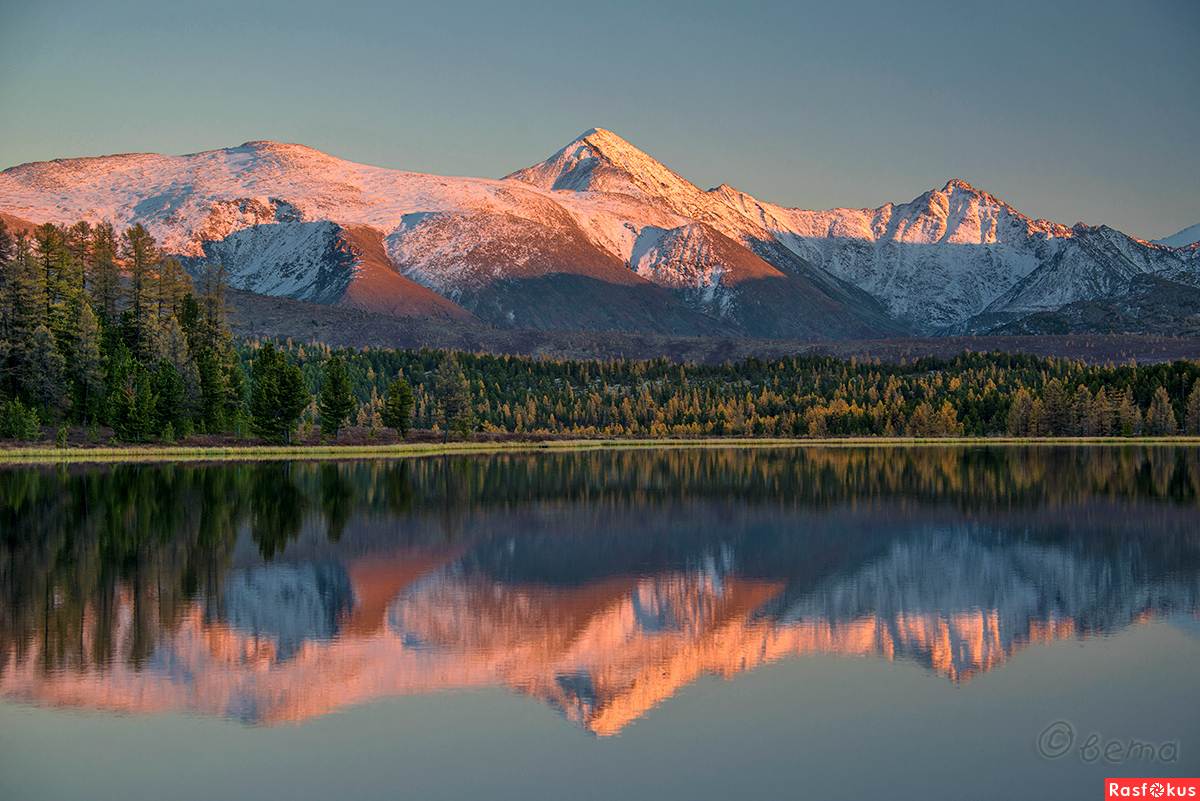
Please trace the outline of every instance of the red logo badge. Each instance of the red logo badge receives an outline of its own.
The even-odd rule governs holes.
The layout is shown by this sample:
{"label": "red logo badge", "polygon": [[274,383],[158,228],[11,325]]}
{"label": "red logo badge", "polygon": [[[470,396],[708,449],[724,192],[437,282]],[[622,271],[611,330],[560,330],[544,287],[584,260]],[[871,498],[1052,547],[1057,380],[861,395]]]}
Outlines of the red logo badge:
{"label": "red logo badge", "polygon": [[1144,798],[1155,799],[1200,798],[1200,778],[1105,778],[1105,799]]}

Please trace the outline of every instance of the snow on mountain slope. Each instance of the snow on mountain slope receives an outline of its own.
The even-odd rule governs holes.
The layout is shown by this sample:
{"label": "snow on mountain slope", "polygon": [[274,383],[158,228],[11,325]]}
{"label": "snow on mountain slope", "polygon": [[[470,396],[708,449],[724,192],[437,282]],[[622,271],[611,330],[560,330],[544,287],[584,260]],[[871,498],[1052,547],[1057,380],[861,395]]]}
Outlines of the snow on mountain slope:
{"label": "snow on mountain slope", "polygon": [[193,269],[207,261],[223,261],[237,288],[392,313],[467,319],[474,315],[500,326],[584,328],[787,337],[870,337],[890,334],[947,332],[1121,292],[1133,275],[1148,273],[1181,283],[1200,285],[1195,247],[1175,249],[1028,218],[987,193],[955,180],[906,204],[810,212],[762,202],[727,185],[703,191],[611,132],[594,128],[545,161],[498,180],[441,177],[354,164],[303,146],[263,142],[184,156],[138,154],[27,164],[0,172],[0,208],[17,218],[40,222],[108,221],[120,229],[141,222],[168,252],[183,256]]}
{"label": "snow on mountain slope", "polygon": [[[599,243],[659,284],[687,293],[690,303],[702,303],[707,310],[724,309],[726,314],[737,305],[733,285],[744,278],[733,265],[721,262],[712,249],[692,249],[691,258],[680,260],[681,251],[672,249],[673,260],[650,264],[644,258],[646,251],[634,253],[647,226],[671,230],[699,222],[720,233],[780,273],[772,288],[784,289],[781,307],[787,311],[789,302],[800,300],[800,306],[789,310],[798,319],[810,319],[817,330],[832,336],[864,335],[868,327],[887,333],[900,333],[903,328],[887,317],[877,299],[808,263],[801,254],[786,253],[764,223],[732,204],[721,190],[703,191],[611,132],[594,128],[542,163],[510,174],[504,180],[548,190]],[[697,293],[694,286],[698,273],[712,278],[708,289]],[[760,307],[766,299],[761,294],[751,304],[741,303],[741,308]],[[653,221],[664,214],[677,218],[675,223]],[[810,335],[793,323],[794,335]],[[623,219],[613,219],[613,209],[621,209]],[[779,336],[756,328],[756,334]],[[747,262],[743,255],[734,261]]]}
{"label": "snow on mountain slope", "polygon": [[813,211],[785,208],[762,202],[724,185],[716,190],[728,204],[765,227],[775,239],[811,263],[879,298],[890,314],[910,324],[918,333],[931,333],[983,310],[989,303],[1056,253],[1058,239],[1072,235],[1069,228],[1048,222],[1030,220],[996,198],[955,179],[939,191],[930,191],[908,204],[888,204],[877,209]]}
{"label": "snow on mountain slope", "polygon": [[[689,258],[725,258],[725,262],[684,263],[681,251],[664,252],[661,267],[639,259],[640,275],[632,266],[634,248],[646,227],[672,231],[697,223],[651,195],[650,189],[688,194],[672,205],[706,204],[705,194],[613,135],[596,134],[626,165],[617,172],[600,163],[587,174],[577,168],[574,186],[585,187],[609,175],[608,187],[628,193],[551,190],[520,182],[431,176],[353,164],[299,145],[253,142],[235,148],[177,157],[143,154],[23,165],[0,173],[0,206],[36,221],[106,220],[121,228],[141,222],[169,252],[185,256],[194,268],[204,261],[225,261],[236,287],[322,302],[392,311],[390,272],[424,286],[494,324],[510,326],[614,329],[687,333],[801,336],[878,335],[893,329],[874,302],[823,278],[810,287],[811,276],[785,277],[736,243],[693,251]],[[364,265],[352,249],[338,246],[333,226],[345,230],[372,229],[383,239],[386,257]],[[760,291],[749,305],[750,317],[740,317],[735,278],[770,274],[785,290],[774,299]],[[678,270],[696,271],[716,278],[702,293]],[[455,316],[455,310],[425,303],[417,313]],[[376,277],[375,291],[357,289],[369,272]],[[787,308],[790,299],[802,300],[800,308]]]}
{"label": "snow on mountain slope", "polygon": [[1177,248],[1200,242],[1200,222],[1168,237],[1161,239],[1152,241],[1153,244]]}
{"label": "snow on mountain slope", "polygon": [[[552,190],[569,190],[579,193],[618,193],[641,199],[674,214],[708,224],[786,272],[797,272],[825,287],[826,294],[852,306],[853,302],[843,294],[852,286],[868,292],[891,315],[921,333],[932,333],[979,313],[1020,280],[1057,254],[1062,240],[1072,237],[1072,229],[1049,222],[1030,220],[990,194],[954,179],[940,191],[930,191],[908,204],[888,204],[877,209],[814,211],[787,208],[760,201],[727,185],[704,192],[608,131],[592,130],[541,164],[511,174],[508,179]],[[688,275],[674,275],[668,262],[655,267],[654,275],[677,284],[688,281]],[[782,263],[780,245],[800,258],[797,266]]]}
{"label": "snow on mountain slope", "polygon": [[1091,227],[1080,224],[1072,232],[1072,237],[1062,240],[1058,251],[1008,290],[962,328],[966,332],[984,332],[1031,314],[1056,309],[1080,301],[1115,298],[1128,295],[1135,277],[1150,275],[1193,286],[1200,286],[1200,250],[1193,248],[1174,249],[1148,245],[1105,226]]}

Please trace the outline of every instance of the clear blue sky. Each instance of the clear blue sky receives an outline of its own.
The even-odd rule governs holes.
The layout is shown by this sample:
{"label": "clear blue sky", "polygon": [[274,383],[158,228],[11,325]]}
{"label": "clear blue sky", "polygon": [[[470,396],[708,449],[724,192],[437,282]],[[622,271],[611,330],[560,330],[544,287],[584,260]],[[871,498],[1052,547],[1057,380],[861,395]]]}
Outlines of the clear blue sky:
{"label": "clear blue sky", "polygon": [[1200,221],[1200,1],[972,2],[844,0],[834,3],[650,1],[571,3],[453,0],[431,3],[220,0],[185,4],[140,0],[3,0],[0,4],[0,168],[36,160],[137,151],[179,154],[226,147],[257,139],[299,142],[352,161],[429,173],[498,177],[546,158],[589,127],[607,127],[705,189],[725,182],[767,201],[808,209],[904,202],[957,176],[1000,197],[1027,215],[1063,222],[1106,223],[1138,237],[1159,238]]}

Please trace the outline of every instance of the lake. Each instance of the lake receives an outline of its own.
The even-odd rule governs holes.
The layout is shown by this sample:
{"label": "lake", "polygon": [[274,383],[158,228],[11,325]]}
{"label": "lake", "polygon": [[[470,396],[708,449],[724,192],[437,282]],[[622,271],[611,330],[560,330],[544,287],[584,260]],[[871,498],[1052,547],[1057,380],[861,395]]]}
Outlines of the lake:
{"label": "lake", "polygon": [[629,449],[315,462],[0,467],[0,797],[5,799],[270,798],[503,799],[1100,798],[1106,776],[1200,776],[1200,453],[1192,446],[918,446]]}

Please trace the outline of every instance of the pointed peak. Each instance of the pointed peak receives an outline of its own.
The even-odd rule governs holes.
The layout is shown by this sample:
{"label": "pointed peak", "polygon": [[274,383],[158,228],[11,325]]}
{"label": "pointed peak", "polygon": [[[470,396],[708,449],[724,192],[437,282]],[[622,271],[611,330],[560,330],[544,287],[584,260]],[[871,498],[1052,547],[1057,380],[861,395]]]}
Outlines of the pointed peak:
{"label": "pointed peak", "polygon": [[627,146],[631,145],[619,136],[608,130],[603,128],[594,127],[585,132],[575,139],[572,144],[583,142],[602,142],[619,143]]}
{"label": "pointed peak", "polygon": [[599,128],[592,128],[540,164],[514,172],[506,178],[553,190],[614,192],[655,197],[681,190],[699,191],[654,159],[612,132]]}
{"label": "pointed peak", "polygon": [[631,162],[640,163],[653,159],[642,151],[619,136],[604,128],[592,128],[582,134],[554,155],[551,160],[564,156],[596,158],[625,167]]}
{"label": "pointed peak", "polygon": [[956,190],[973,193],[978,193],[979,191],[969,183],[960,179],[955,178],[948,181],[941,191],[944,193],[949,193]]}

